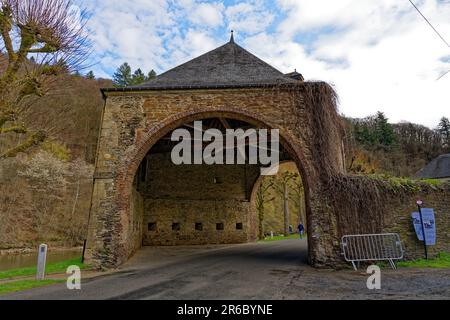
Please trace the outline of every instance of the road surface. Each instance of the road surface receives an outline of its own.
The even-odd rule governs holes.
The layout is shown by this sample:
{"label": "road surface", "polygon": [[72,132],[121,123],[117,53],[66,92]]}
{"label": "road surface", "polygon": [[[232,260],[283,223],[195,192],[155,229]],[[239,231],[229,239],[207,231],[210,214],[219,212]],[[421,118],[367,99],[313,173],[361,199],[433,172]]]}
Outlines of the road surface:
{"label": "road surface", "polygon": [[405,299],[450,299],[450,269],[414,269],[382,270],[381,290],[368,290],[366,284],[368,276],[364,270],[357,272],[350,270],[333,271],[313,269],[306,264],[306,240],[284,240],[280,241],[225,246],[189,247],[148,247],[139,251],[136,256],[116,272],[82,281],[82,290],[67,290],[65,283],[30,290],[0,297],[0,299]]}

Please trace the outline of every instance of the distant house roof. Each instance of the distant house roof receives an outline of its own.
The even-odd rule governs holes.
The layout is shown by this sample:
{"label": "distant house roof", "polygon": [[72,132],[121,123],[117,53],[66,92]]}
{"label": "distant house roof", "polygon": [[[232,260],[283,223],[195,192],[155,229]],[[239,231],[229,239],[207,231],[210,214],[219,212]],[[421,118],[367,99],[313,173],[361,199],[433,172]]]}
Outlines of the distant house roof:
{"label": "distant house roof", "polygon": [[450,154],[443,154],[433,160],[416,174],[417,178],[427,179],[432,178],[439,179],[446,178],[450,178]]}
{"label": "distant house roof", "polygon": [[304,81],[304,78],[302,74],[297,72],[296,69],[294,72],[288,73],[284,75],[286,76],[293,79],[300,81]]}
{"label": "distant house roof", "polygon": [[117,91],[159,89],[207,88],[247,87],[266,86],[287,83],[298,83],[298,80],[284,74],[235,43],[232,35],[229,42],[215,49],[161,74],[154,79],[139,85],[122,88],[105,89],[104,91]]}

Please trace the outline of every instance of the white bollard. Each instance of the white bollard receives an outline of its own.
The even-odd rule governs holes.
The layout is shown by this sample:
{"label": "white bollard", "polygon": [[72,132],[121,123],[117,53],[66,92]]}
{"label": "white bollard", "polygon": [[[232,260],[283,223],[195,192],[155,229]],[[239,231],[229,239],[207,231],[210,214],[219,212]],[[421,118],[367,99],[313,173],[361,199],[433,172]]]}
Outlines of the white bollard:
{"label": "white bollard", "polygon": [[37,266],[36,280],[44,280],[45,276],[46,257],[47,253],[47,245],[45,244],[41,244],[39,247],[38,255]]}
{"label": "white bollard", "polygon": [[273,231],[271,231],[270,236],[271,234],[271,239],[273,239],[274,233],[273,235]]}

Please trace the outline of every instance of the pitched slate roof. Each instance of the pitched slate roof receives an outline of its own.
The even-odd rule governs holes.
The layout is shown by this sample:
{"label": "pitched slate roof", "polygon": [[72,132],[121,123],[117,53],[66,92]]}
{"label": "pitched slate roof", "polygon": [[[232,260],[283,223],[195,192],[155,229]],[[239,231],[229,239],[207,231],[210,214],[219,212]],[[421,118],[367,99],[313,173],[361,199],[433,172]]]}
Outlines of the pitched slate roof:
{"label": "pitched slate roof", "polygon": [[284,83],[297,83],[298,81],[287,76],[235,43],[232,35],[230,41],[224,45],[204,54],[170,70],[145,83],[128,88],[143,89],[161,89],[194,88],[229,87],[245,87],[269,85]]}
{"label": "pitched slate roof", "polygon": [[429,164],[419,171],[416,175],[417,178],[429,179],[430,178],[438,179],[443,178],[450,178],[450,154],[443,154],[438,157],[430,162]]}

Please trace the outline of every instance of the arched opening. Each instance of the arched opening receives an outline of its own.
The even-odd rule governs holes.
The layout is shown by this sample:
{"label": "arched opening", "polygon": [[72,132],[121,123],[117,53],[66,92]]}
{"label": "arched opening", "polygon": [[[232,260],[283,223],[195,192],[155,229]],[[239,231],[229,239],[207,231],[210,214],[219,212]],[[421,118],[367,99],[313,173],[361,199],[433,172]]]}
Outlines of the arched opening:
{"label": "arched opening", "polygon": [[[153,145],[143,159],[137,171],[133,184],[134,193],[139,194],[134,206],[141,206],[143,223],[142,246],[163,246],[186,245],[242,243],[254,238],[253,231],[254,227],[250,225],[250,209],[251,189],[259,175],[260,166],[247,162],[238,164],[225,164],[225,154],[220,164],[208,164],[208,159],[195,159],[195,153],[200,152],[202,156],[210,142],[201,141],[203,136],[210,130],[214,130],[224,136],[223,140],[224,144],[226,130],[249,130],[255,127],[242,120],[212,117],[186,123],[166,134]],[[190,163],[175,164],[172,152],[181,141],[171,141],[175,130],[184,130],[192,140],[188,142],[190,153],[182,156],[190,158]],[[236,160],[239,149],[228,150],[224,147],[214,150],[217,154],[232,151]]]}
{"label": "arched opening", "polygon": [[[190,114],[183,116],[177,115],[174,119],[165,121],[166,126],[151,129],[141,137],[141,142],[132,152],[134,153],[121,168],[127,169],[119,173],[118,184],[121,196],[118,202],[123,222],[128,226],[128,235],[122,239],[123,249],[130,255],[143,245],[171,245],[241,243],[258,240],[258,222],[253,195],[260,173],[260,166],[252,164],[218,165],[195,164],[191,165],[174,165],[170,157],[170,152],[174,145],[170,138],[173,131],[181,127],[193,133],[193,121],[203,120],[204,128],[212,128],[220,130],[233,129],[274,129],[266,122],[241,112],[232,112],[228,110],[224,112],[219,110]],[[305,167],[301,164],[302,155],[296,146],[292,144],[288,133],[280,130],[280,160],[295,163],[301,173],[304,188],[305,214],[309,213],[308,184]],[[297,224],[292,224],[292,231],[296,230]]]}
{"label": "arched opening", "polygon": [[253,211],[255,212],[258,228],[258,234],[257,238],[261,241],[279,241],[288,240],[298,242],[296,246],[301,256],[302,262],[307,262],[308,258],[308,220],[304,182],[300,173],[295,163],[291,160],[285,160],[280,162],[279,170],[277,174],[272,176],[260,176],[256,182],[253,188],[251,200]]}

